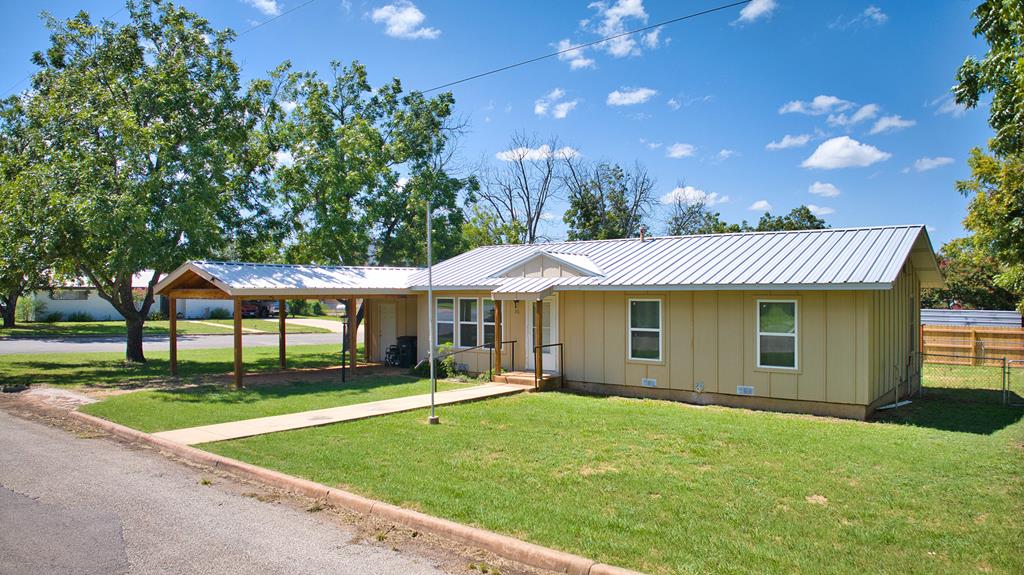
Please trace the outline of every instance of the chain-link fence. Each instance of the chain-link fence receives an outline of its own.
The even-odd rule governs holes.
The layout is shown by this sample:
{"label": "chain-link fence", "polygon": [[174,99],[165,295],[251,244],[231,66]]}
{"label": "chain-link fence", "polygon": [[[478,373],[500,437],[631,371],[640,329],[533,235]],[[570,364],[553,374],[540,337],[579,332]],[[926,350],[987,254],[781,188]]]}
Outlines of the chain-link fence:
{"label": "chain-link fence", "polygon": [[[920,353],[917,366],[920,374],[920,394],[929,397],[955,401],[985,403],[1010,403],[1012,399],[1021,390],[1019,386],[1011,388],[1011,379],[1015,378],[1019,381],[1024,381],[1024,373],[1011,375],[1011,362],[1002,357],[925,353]],[[1017,365],[1019,371],[1024,371],[1024,361]]]}

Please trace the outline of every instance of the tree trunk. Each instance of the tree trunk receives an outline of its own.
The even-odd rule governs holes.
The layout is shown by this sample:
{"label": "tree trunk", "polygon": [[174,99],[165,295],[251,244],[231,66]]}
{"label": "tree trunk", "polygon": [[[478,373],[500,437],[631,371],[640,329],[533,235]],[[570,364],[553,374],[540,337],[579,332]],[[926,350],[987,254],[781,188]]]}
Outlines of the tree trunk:
{"label": "tree trunk", "polygon": [[135,362],[144,363],[146,360],[143,351],[143,332],[144,320],[140,318],[126,318],[127,337],[126,352],[126,360],[129,362]]}
{"label": "tree trunk", "polygon": [[11,328],[15,327],[16,317],[16,307],[19,296],[15,293],[8,296],[2,299],[4,304],[2,313],[3,328]]}

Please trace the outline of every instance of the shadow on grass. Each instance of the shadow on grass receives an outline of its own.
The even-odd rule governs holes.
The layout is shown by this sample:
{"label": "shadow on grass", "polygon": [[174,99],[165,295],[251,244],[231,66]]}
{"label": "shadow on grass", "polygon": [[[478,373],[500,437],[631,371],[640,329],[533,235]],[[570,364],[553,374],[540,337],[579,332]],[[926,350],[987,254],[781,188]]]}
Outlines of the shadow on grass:
{"label": "shadow on grass", "polygon": [[1020,421],[1024,416],[1024,408],[1016,406],[1024,401],[1018,394],[1012,392],[1008,398],[1009,405],[1002,405],[1002,392],[998,390],[943,388],[927,388],[923,396],[912,399],[912,403],[895,409],[875,412],[873,421],[931,428],[939,430],[988,435],[995,433]]}
{"label": "shadow on grass", "polygon": [[382,376],[366,376],[342,382],[339,374],[337,379],[312,383],[300,381],[264,385],[235,390],[226,385],[205,385],[180,389],[163,389],[153,396],[161,401],[172,403],[194,403],[223,405],[227,406],[254,403],[266,400],[279,399],[343,390],[357,396],[370,393],[394,385],[401,385],[418,381],[417,377],[400,375]]}

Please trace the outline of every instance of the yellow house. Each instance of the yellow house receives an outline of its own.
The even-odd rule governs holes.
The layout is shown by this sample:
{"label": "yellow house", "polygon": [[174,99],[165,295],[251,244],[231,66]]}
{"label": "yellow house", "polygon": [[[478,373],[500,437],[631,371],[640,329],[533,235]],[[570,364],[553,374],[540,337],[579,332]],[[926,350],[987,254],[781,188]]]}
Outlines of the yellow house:
{"label": "yellow house", "polygon": [[[344,276],[315,289],[293,280],[281,289],[236,272],[237,282],[221,281],[218,296],[307,297],[361,297],[365,303],[367,357],[380,361],[399,336],[416,336],[419,358],[426,358],[430,339],[456,352],[456,361],[474,374],[495,370],[494,378],[557,386],[588,393],[644,397],[865,419],[874,409],[915,391],[916,355],[920,348],[920,288],[942,286],[942,278],[925,228],[917,225],[647,238],[481,247],[432,266],[433,302],[427,302],[427,270],[390,268],[386,280],[359,283],[376,268],[329,268]],[[203,282],[184,283],[192,296]],[[275,266],[277,277],[288,276],[287,266]],[[173,292],[173,280],[157,287]]]}

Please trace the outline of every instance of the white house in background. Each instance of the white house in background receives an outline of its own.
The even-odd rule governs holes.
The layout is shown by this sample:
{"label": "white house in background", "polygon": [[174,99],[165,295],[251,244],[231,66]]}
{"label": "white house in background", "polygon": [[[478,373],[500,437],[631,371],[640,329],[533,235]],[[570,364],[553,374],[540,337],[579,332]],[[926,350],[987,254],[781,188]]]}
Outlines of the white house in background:
{"label": "white house in background", "polygon": [[[32,295],[35,302],[35,314],[34,320],[39,321],[54,313],[59,313],[63,321],[74,314],[86,314],[94,320],[123,320],[123,316],[106,300],[100,297],[97,289],[89,284],[88,280],[83,278],[77,281],[69,282],[49,288],[35,290]],[[230,316],[232,308],[232,300],[177,300],[176,305],[178,317],[189,319],[199,319],[208,318],[212,310],[222,308]],[[152,270],[145,270],[133,276],[132,287],[136,290],[145,290],[152,275]],[[167,301],[163,296],[156,296],[151,311],[156,313],[168,314]]]}

